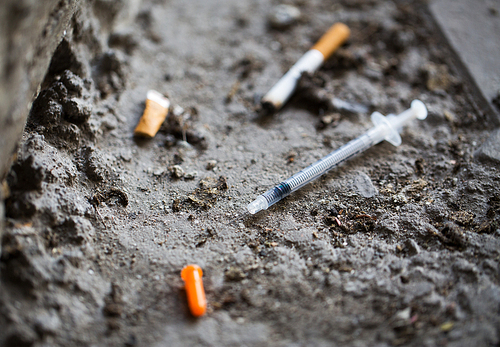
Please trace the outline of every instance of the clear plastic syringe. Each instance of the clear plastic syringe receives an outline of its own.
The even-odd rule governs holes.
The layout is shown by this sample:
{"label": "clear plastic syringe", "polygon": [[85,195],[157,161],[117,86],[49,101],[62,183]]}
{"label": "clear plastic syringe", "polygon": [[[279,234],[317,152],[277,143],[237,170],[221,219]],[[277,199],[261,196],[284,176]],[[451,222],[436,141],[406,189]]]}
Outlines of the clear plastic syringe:
{"label": "clear plastic syringe", "polygon": [[351,141],[299,172],[279,184],[258,197],[252,202],[247,207],[249,213],[254,214],[269,207],[300,188],[324,174],[340,163],[369,148],[384,140],[398,147],[401,143],[401,138],[399,134],[403,126],[416,118],[423,120],[427,117],[427,109],[423,102],[419,100],[414,100],[411,104],[411,108],[398,115],[391,114],[386,117],[379,112],[375,112],[370,116],[374,126],[361,136]]}

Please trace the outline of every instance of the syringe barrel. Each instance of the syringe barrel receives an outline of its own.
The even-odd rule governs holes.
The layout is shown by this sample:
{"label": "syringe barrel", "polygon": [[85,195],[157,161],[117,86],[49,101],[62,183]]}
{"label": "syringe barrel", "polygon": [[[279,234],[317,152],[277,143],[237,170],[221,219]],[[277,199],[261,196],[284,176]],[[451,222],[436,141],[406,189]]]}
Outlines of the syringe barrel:
{"label": "syringe barrel", "polygon": [[427,115],[427,110],[424,104],[419,100],[414,100],[411,105],[410,109],[396,116],[392,115],[385,117],[380,113],[374,112],[371,117],[375,126],[359,137],[351,141],[304,169],[258,197],[248,205],[248,211],[252,214],[265,209],[312,181],[316,179],[336,166],[344,161],[385,140],[397,146],[401,143],[401,139],[399,135],[401,128],[414,118],[425,119]]}
{"label": "syringe barrel", "polygon": [[267,201],[268,207],[279,201],[293,192],[299,189],[310,182],[313,181],[344,161],[380,142],[385,138],[386,126],[378,126],[371,129],[363,135],[351,141],[287,179],[268,191],[261,195]]}

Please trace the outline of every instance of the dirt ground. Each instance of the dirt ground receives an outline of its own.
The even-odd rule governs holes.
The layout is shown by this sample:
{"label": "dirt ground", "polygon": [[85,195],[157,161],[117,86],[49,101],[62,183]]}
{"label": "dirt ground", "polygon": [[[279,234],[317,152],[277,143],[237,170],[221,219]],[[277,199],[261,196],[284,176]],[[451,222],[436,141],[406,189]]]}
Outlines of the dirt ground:
{"label": "dirt ground", "polygon": [[[7,346],[492,346],[500,343],[500,179],[497,165],[473,155],[489,135],[493,123],[477,111],[462,79],[450,64],[450,55],[427,14],[425,1],[353,0],[325,1],[287,1],[301,10],[301,17],[286,27],[271,28],[268,17],[279,1],[152,0],[143,2],[134,25],[115,30],[104,43],[95,41],[93,23],[78,22],[60,45],[32,109],[16,161],[8,177],[10,196],[6,201],[6,230],[2,241],[0,303],[0,344]],[[398,148],[384,142],[351,160],[272,207],[253,216],[241,215],[247,204],[269,188],[367,130],[370,112],[397,113],[407,109],[413,99],[421,99],[429,109],[428,119],[415,122],[402,133],[403,143]],[[272,116],[260,112],[259,99],[333,22],[344,21],[352,30],[351,39],[314,76],[304,76],[296,93],[284,109]],[[133,130],[144,109],[145,94],[151,88],[168,95],[173,104],[171,115],[153,140],[134,139]],[[203,318],[191,318],[179,271],[190,262],[202,266],[209,311]],[[333,105],[333,97],[367,106],[369,112],[353,113]]]}

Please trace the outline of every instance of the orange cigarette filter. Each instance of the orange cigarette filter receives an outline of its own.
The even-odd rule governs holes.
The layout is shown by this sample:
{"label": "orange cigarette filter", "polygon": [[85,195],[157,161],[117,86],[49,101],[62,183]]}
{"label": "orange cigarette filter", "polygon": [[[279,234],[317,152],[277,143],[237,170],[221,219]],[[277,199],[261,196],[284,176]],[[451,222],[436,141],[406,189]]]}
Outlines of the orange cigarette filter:
{"label": "orange cigarette filter", "polygon": [[187,294],[188,304],[191,312],[195,317],[202,316],[206,311],[207,303],[204,289],[202,279],[203,273],[201,268],[198,265],[192,264],[185,266],[181,272],[181,277],[185,283],[185,289]]}
{"label": "orange cigarette filter", "polygon": [[138,124],[135,129],[134,134],[137,136],[147,137],[151,138],[155,136],[162,124],[165,120],[168,113],[169,108],[170,104],[169,100],[160,93],[154,90],[150,90],[147,94],[146,106],[143,114]]}
{"label": "orange cigarette filter", "polygon": [[347,39],[350,35],[350,30],[347,25],[341,23],[337,23],[330,27],[330,28],[320,39],[312,48],[317,50],[323,54],[325,60],[329,58],[333,52],[335,52]]}

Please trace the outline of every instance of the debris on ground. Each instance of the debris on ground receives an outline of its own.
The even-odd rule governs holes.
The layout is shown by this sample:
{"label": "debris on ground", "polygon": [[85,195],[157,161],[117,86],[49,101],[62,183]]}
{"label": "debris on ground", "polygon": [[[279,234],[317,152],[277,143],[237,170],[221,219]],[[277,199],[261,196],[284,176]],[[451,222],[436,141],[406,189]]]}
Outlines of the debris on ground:
{"label": "debris on ground", "polygon": [[289,27],[300,19],[301,15],[300,9],[292,5],[282,4],[273,8],[268,16],[268,20],[271,27],[275,29],[281,30],[285,29]]}
{"label": "debris on ground", "polygon": [[[96,0],[68,19],[69,27],[59,42],[29,113],[29,119],[1,192],[5,201],[5,225],[1,239],[0,274],[0,346],[107,345],[111,346],[268,345],[355,346],[494,346],[499,344],[500,182],[495,124],[477,108],[464,77],[449,60],[452,54],[430,20],[425,1],[354,0],[285,2],[300,9],[301,17],[284,30],[270,29],[268,15],[278,3],[247,1],[147,0],[115,2]],[[399,114],[417,97],[428,106],[428,119],[405,128],[399,148],[382,143],[350,160],[256,216],[239,214],[254,197],[371,128],[370,111]],[[260,117],[256,112],[262,96],[321,37],[327,27],[341,19],[351,30],[350,40],[313,74],[304,73],[290,101],[276,114]],[[150,88],[168,92],[173,107],[152,142],[131,136],[144,107],[144,93]],[[180,271],[191,262],[203,267],[207,304],[206,314],[195,321],[189,312]],[[11,11],[13,18],[32,18],[31,5],[24,1],[22,11]],[[138,7],[119,12],[127,3]],[[54,11],[50,23],[59,23]]]}

